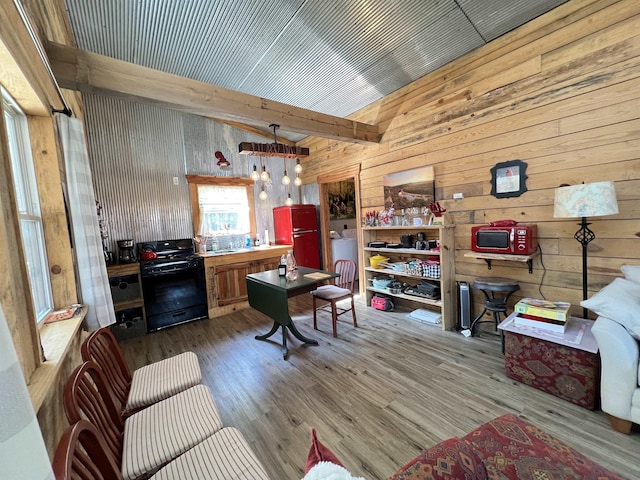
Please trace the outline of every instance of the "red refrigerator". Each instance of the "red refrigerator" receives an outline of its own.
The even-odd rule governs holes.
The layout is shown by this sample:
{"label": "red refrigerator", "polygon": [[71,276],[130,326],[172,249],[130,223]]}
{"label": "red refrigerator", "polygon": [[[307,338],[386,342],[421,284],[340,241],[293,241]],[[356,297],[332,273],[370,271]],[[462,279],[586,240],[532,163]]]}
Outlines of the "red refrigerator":
{"label": "red refrigerator", "polygon": [[320,255],[316,206],[312,204],[299,204],[297,205],[276,207],[273,209],[275,240],[276,244],[289,244],[293,245],[294,255],[297,265],[306,267],[320,269]]}

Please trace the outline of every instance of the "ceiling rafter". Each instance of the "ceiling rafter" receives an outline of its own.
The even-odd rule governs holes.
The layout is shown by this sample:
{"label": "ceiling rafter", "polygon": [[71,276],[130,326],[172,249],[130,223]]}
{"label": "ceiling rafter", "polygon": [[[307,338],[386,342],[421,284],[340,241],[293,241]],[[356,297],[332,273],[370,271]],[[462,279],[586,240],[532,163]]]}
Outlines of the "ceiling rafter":
{"label": "ceiling rafter", "polygon": [[276,122],[286,131],[355,143],[370,144],[378,143],[381,137],[378,126],[346,119],[301,108],[189,79],[56,43],[47,43],[47,51],[53,72],[61,87],[83,92],[107,94],[134,101],[156,105],[208,117],[214,117],[229,121],[272,124]]}

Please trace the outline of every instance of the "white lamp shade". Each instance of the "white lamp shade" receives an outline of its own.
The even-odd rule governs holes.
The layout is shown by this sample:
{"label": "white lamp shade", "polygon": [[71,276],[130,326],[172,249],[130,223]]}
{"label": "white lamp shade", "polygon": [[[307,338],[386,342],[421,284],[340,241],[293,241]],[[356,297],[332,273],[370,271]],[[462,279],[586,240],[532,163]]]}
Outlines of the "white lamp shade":
{"label": "white lamp shade", "polygon": [[599,182],[560,187],[555,190],[554,213],[554,218],[567,218],[590,217],[602,216],[616,214],[619,212],[616,198],[615,188],[612,181]]}

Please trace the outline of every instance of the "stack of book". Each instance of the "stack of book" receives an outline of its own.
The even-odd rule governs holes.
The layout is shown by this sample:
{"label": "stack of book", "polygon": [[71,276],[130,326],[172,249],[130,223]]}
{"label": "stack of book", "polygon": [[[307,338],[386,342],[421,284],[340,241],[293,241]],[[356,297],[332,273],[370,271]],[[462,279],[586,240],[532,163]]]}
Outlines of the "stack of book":
{"label": "stack of book", "polygon": [[556,333],[564,334],[569,313],[570,304],[565,302],[554,302],[530,298],[524,298],[513,307],[517,315],[514,320],[514,325],[521,326],[531,327]]}
{"label": "stack of book", "polygon": [[68,319],[74,316],[81,307],[79,304],[75,304],[65,309],[50,312],[45,318],[44,321],[45,324],[53,323],[59,321]]}

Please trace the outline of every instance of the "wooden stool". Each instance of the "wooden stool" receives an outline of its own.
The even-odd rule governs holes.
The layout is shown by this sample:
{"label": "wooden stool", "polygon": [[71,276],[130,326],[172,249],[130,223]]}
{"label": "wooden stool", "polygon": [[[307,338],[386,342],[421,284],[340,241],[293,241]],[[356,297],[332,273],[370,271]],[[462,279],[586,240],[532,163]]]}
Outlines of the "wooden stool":
{"label": "wooden stool", "polygon": [[[483,311],[474,319],[470,327],[471,335],[473,335],[475,328],[478,323],[484,323],[492,320],[481,320],[484,315],[487,311],[492,312],[496,328],[501,321],[500,316],[501,312],[507,316],[506,309],[508,300],[510,296],[520,288],[518,282],[512,279],[497,277],[477,277],[473,282],[473,287],[482,291],[485,296],[485,303]],[[496,293],[502,294],[502,297],[496,297]]]}

